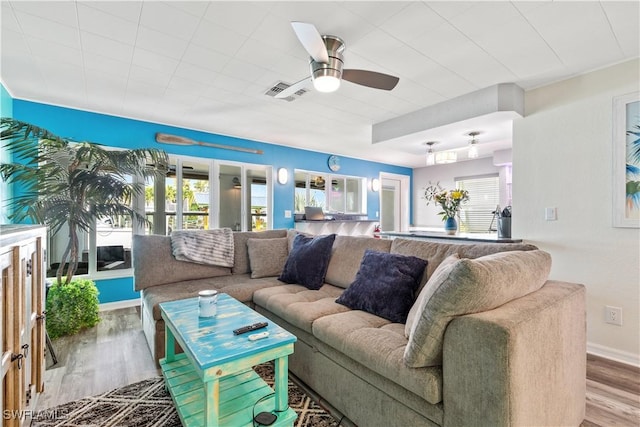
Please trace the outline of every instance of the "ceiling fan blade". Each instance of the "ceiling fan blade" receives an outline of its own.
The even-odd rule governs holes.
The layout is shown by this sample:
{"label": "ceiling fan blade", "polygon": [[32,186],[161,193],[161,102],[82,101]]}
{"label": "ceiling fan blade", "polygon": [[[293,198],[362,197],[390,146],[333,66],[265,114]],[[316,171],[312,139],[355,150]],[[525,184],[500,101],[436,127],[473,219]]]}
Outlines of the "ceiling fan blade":
{"label": "ceiling fan blade", "polygon": [[309,23],[299,22],[291,22],[293,29],[304,48],[314,60],[314,61],[322,63],[328,63],[329,59],[326,47],[320,34],[314,25]]}
{"label": "ceiling fan blade", "polygon": [[396,86],[400,79],[397,77],[382,73],[364,70],[354,69],[344,69],[342,72],[342,79],[361,85],[384,90],[392,90]]}
{"label": "ceiling fan blade", "polygon": [[312,77],[308,77],[295,83],[290,86],[274,96],[274,98],[280,99],[289,97],[293,95],[300,90],[312,87]]}

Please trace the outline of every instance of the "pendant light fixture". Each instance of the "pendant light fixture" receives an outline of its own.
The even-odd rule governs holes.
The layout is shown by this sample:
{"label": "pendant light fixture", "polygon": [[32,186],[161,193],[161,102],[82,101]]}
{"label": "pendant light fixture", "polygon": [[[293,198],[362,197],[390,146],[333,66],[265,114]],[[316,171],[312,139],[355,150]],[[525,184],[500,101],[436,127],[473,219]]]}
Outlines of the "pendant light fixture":
{"label": "pendant light fixture", "polygon": [[473,139],[470,141],[468,153],[468,158],[473,159],[478,158],[479,154],[477,143],[477,141],[475,137],[481,133],[478,131],[472,131],[474,132],[469,132],[467,135],[471,137]]}
{"label": "pendant light fixture", "polygon": [[428,146],[428,147],[426,159],[426,164],[427,166],[431,166],[435,164],[435,154],[433,150],[433,145],[437,144],[437,141],[428,141],[430,142],[426,142],[423,144]]}

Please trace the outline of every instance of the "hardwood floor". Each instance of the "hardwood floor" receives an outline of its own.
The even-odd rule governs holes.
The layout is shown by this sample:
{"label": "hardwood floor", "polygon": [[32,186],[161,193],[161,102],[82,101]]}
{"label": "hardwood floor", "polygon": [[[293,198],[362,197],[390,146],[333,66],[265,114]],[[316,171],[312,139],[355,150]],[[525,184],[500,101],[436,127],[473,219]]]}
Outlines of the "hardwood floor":
{"label": "hardwood floor", "polygon": [[[138,308],[125,308],[101,313],[101,322],[95,327],[72,337],[64,337],[53,342],[59,364],[52,366],[48,356],[48,368],[45,375],[45,391],[38,401],[38,409],[44,409],[87,396],[94,395],[160,374],[153,361],[141,328]],[[640,368],[630,366],[594,356],[587,355],[587,384],[586,417],[581,427],[640,426]]]}

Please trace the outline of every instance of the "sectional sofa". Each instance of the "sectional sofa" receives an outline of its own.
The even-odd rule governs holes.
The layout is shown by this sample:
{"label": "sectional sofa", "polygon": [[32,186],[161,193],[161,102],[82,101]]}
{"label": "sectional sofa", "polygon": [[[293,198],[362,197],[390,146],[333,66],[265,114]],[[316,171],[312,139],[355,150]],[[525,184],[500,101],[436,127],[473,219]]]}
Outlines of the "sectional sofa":
{"label": "sectional sofa", "polygon": [[[172,257],[170,237],[153,235],[133,237],[133,257],[136,289],[141,291],[142,323],[146,339],[156,361],[164,355],[164,327],[158,304],[165,301],[196,296],[200,289],[217,289],[243,302],[299,337],[289,361],[289,370],[358,426],[544,426],[579,425],[584,418],[586,357],[585,288],[581,285],[547,279],[551,261],[549,255],[528,244],[449,244],[404,239],[384,240],[365,237],[333,236],[326,271],[319,290],[277,280],[288,270],[302,239],[292,230],[273,230],[262,232],[234,232],[234,263],[232,268],[210,266],[178,261]],[[395,262],[414,259],[426,260],[426,268],[417,278],[404,323],[388,320],[384,302],[395,305],[407,289],[368,299],[363,295],[392,270]],[[339,298],[359,304],[358,297],[367,301],[359,310],[335,301]],[[295,266],[313,268],[318,263],[306,261]],[[382,301],[383,316],[374,314]]]}

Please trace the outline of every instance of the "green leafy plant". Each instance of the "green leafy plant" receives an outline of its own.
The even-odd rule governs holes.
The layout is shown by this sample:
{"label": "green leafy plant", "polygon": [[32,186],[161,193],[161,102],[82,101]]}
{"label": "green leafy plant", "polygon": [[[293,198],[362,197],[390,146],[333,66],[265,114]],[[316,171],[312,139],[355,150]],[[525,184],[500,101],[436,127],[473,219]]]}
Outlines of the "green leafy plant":
{"label": "green leafy plant", "polygon": [[87,142],[76,142],[57,136],[45,129],[10,118],[1,118],[0,122],[2,149],[11,152],[13,163],[0,163],[0,175],[4,181],[19,185],[20,192],[10,201],[13,209],[10,219],[17,224],[26,220],[47,225],[52,236],[65,226],[69,234],[68,244],[63,252],[56,274],[56,284],[61,284],[63,275],[67,284],[71,282],[79,261],[79,231],[90,232],[98,219],[127,216],[143,224],[147,223],[144,212],[139,212],[131,207],[131,201],[134,195],[143,195],[144,184],[128,182],[128,176],[152,177],[164,172],[168,161],[166,152],[156,149],[108,150],[98,144]]}
{"label": "green leafy plant", "polygon": [[93,280],[77,278],[68,283],[64,283],[51,287],[49,291],[46,303],[47,316],[46,317],[46,326],[48,334],[52,339],[67,335],[75,334],[84,328],[89,328],[94,326],[99,322],[98,309],[98,291]]}

